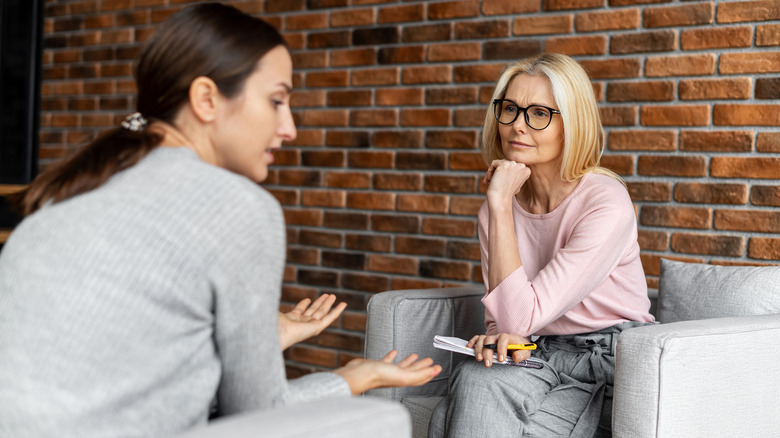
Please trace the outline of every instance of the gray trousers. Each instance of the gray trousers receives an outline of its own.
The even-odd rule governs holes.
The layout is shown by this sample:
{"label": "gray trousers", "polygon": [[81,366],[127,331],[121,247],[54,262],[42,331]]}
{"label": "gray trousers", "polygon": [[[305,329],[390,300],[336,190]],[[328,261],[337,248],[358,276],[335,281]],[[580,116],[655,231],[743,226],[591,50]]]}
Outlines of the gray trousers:
{"label": "gray trousers", "polygon": [[487,436],[492,437],[611,437],[612,388],[614,377],[616,340],[622,330],[648,324],[637,322],[628,322],[591,333],[575,335],[542,336],[537,340],[538,348],[531,355],[545,362],[544,367],[537,369],[495,364],[488,369],[482,362],[464,360],[451,376],[449,394],[437,406],[430,421],[429,438]]}

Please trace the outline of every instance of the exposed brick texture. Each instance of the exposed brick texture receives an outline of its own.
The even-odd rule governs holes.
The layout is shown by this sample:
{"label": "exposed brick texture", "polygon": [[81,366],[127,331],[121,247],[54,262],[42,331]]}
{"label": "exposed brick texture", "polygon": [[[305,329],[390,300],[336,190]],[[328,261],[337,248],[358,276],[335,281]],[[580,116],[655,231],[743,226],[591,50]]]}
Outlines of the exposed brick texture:
{"label": "exposed brick texture", "polygon": [[[290,377],[337,366],[361,354],[365,326],[365,305],[372,294],[386,290],[477,283],[482,281],[475,219],[486,189],[478,183],[486,169],[479,152],[480,129],[494,83],[508,62],[548,50],[572,54],[589,71],[600,105],[608,143],[602,163],[625,177],[638,214],[640,247],[649,286],[657,286],[661,258],[720,264],[776,264],[780,259],[780,42],[780,4],[776,0],[694,1],[648,0],[265,0],[244,0],[231,2],[249,13],[264,17],[281,31],[291,47],[295,70],[292,104],[299,137],[274,153],[276,160],[265,186],[283,205],[288,234],[287,267],[282,299],[284,308],[301,299],[332,291],[349,304],[349,311],[321,335],[286,352]],[[40,155],[43,166],[50,164],[134,110],[132,70],[135,57],[158,23],[192,0],[63,1],[46,0]]]}

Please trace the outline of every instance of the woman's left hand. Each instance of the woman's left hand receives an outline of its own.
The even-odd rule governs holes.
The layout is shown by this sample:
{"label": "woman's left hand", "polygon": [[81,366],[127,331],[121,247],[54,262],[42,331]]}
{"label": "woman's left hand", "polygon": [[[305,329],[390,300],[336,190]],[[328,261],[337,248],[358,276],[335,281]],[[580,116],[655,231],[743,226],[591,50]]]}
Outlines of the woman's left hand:
{"label": "woman's left hand", "polygon": [[279,312],[279,336],[282,349],[286,349],[294,344],[319,334],[339,317],[347,305],[343,302],[331,309],[336,300],[335,294],[323,294],[313,302],[307,298],[301,301],[289,312],[285,313]]}
{"label": "woman's left hand", "polygon": [[[508,352],[506,347],[510,344],[522,344],[530,342],[526,337],[507,333],[502,333],[495,335],[477,335],[472,337],[466,346],[474,349],[476,361],[484,361],[485,367],[490,367],[493,362],[493,353],[497,353],[497,360],[501,362],[505,360]],[[526,350],[515,350],[512,355],[513,361],[518,362],[522,361],[530,357],[530,351]],[[496,344],[496,350],[482,347],[488,344]]]}

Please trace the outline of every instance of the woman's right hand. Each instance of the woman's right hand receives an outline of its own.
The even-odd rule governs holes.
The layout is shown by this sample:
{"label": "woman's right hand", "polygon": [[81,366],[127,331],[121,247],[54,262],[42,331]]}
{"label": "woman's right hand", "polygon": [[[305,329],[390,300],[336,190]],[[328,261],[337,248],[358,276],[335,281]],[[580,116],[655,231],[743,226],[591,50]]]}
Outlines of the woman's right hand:
{"label": "woman's right hand", "polygon": [[434,377],[440,373],[442,369],[440,365],[434,365],[432,358],[418,359],[418,355],[412,354],[396,364],[392,363],[397,355],[397,351],[393,350],[380,360],[360,359],[354,359],[341,368],[333,371],[345,379],[348,383],[353,395],[361,394],[368,390],[377,388],[388,387],[420,386],[428,382]]}
{"label": "woman's right hand", "polygon": [[483,179],[483,184],[489,184],[487,194],[489,198],[495,196],[499,199],[510,198],[518,193],[522,187],[531,175],[531,171],[525,164],[516,162],[509,160],[494,160],[490,165]]}
{"label": "woman's right hand", "polygon": [[[491,367],[493,360],[493,352],[497,353],[497,360],[501,362],[505,360],[507,355],[507,346],[510,344],[522,344],[530,342],[526,337],[507,333],[502,333],[495,335],[477,335],[472,337],[466,346],[474,349],[476,361],[484,361],[485,367]],[[512,355],[512,360],[516,362],[522,361],[530,357],[530,351],[526,350],[515,350]],[[496,344],[496,350],[482,347],[489,344]]]}

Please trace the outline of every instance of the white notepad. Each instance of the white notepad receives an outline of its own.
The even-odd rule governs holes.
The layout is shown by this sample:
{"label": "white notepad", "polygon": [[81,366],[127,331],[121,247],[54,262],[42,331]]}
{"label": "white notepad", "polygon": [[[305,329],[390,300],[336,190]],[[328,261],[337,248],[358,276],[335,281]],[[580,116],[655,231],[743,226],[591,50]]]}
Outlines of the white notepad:
{"label": "white notepad", "polygon": [[[475,356],[474,349],[467,347],[468,341],[455,337],[437,336],[434,337],[433,346],[437,348],[471,356]],[[504,361],[498,361],[496,352],[493,356],[495,364],[500,364],[518,366],[532,368],[543,368],[543,362],[537,359],[532,358],[519,362],[514,362],[511,357],[507,357]]]}

